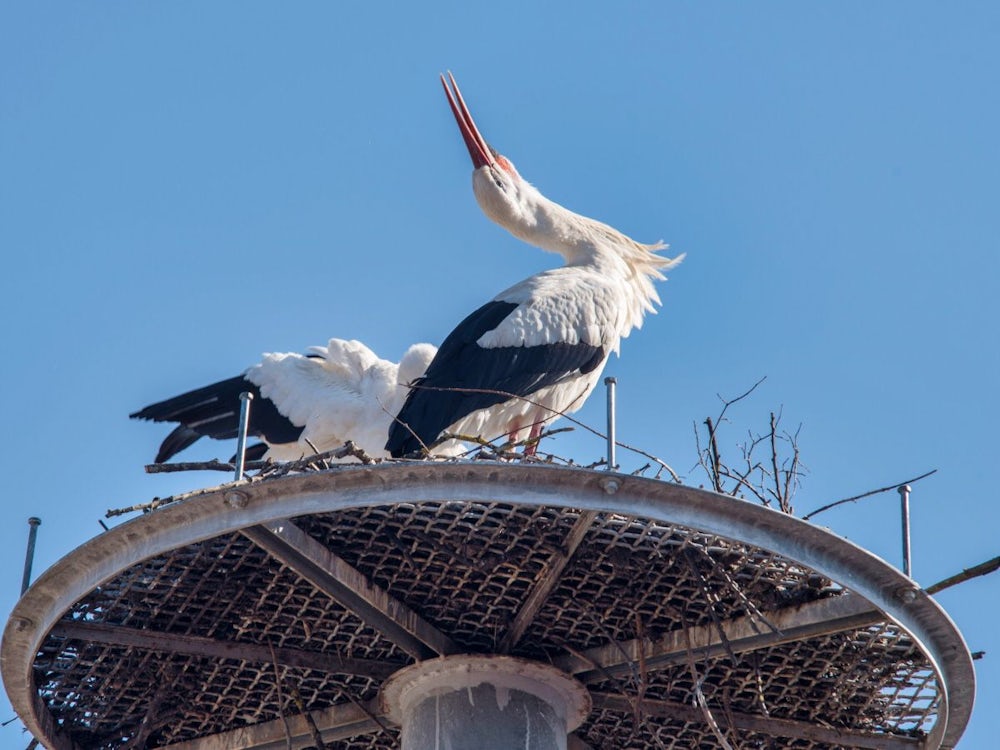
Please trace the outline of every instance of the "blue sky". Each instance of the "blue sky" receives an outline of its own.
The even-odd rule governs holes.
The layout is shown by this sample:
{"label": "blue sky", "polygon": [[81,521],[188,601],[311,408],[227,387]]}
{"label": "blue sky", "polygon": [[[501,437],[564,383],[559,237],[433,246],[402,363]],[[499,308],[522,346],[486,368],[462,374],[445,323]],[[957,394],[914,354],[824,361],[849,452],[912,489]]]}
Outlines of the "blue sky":
{"label": "blue sky", "polygon": [[[359,339],[390,359],[418,340],[437,343],[464,315],[510,284],[560,261],[509,237],[480,213],[471,194],[469,160],[436,76],[452,69],[487,139],[547,196],[646,241],[664,240],[688,258],[660,288],[664,308],[628,339],[606,373],[619,379],[619,436],[671,463],[691,483],[700,485],[692,427],[766,375],[754,395],[731,410],[723,449],[766,425],[769,410],[782,408],[785,427],[796,429],[808,474],[795,501],[799,515],[833,500],[939,469],[914,487],[914,573],[924,586],[998,554],[994,442],[1000,409],[997,176],[1000,172],[1000,11],[993,3],[629,3],[508,3],[483,10],[471,4],[191,3],[8,4],[0,14],[0,310],[5,330],[0,447],[4,470],[2,612],[16,602],[29,514],[41,516],[36,572],[97,533],[105,510],[225,480],[225,475],[147,476],[142,470],[167,430],[127,420],[128,413],[153,401],[239,373],[266,351],[298,351],[334,336]],[[991,747],[1000,692],[999,577],[972,581],[938,596],[975,650],[982,650],[978,706],[961,748]],[[898,499],[891,493],[818,516],[816,520],[892,562],[899,563]],[[579,430],[549,447],[586,464],[604,455],[603,443]],[[232,446],[205,443],[185,457],[227,457]],[[601,427],[604,401],[596,396],[578,416]],[[2,747],[25,745],[16,721],[0,731]],[[645,460],[621,453],[626,471]]]}

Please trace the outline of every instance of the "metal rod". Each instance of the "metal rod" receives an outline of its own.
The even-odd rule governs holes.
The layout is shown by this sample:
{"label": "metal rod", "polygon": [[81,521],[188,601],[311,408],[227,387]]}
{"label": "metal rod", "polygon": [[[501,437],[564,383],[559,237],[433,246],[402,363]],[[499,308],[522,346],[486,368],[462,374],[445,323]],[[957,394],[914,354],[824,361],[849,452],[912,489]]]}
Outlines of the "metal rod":
{"label": "metal rod", "polygon": [[243,478],[245,462],[245,455],[246,441],[248,429],[250,408],[253,397],[252,392],[241,392],[240,397],[241,405],[236,458],[235,481],[239,481]]}
{"label": "metal rod", "polygon": [[616,458],[616,403],[615,399],[617,378],[608,376],[603,380],[607,388],[607,430],[608,454],[607,458],[608,462],[607,469],[613,472],[617,467]]}
{"label": "metal rod", "polygon": [[36,517],[28,518],[29,530],[25,561],[21,587],[21,594],[23,595],[30,585],[37,533],[37,528],[41,523],[41,519]]}
{"label": "metal rod", "polygon": [[902,538],[903,564],[903,573],[911,577],[911,555],[910,532],[910,514],[909,499],[911,488],[909,484],[898,487],[898,491],[901,497]]}

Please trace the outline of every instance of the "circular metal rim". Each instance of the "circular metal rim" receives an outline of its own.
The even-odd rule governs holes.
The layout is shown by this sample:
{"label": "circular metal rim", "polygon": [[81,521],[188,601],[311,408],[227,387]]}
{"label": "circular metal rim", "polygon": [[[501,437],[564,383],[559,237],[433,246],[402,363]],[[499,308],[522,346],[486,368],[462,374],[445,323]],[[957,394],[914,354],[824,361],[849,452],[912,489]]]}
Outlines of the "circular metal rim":
{"label": "circular metal rim", "polygon": [[61,750],[72,748],[33,689],[32,668],[34,657],[51,627],[79,598],[135,563],[176,548],[279,519],[353,508],[402,503],[471,501],[563,507],[621,513],[679,525],[757,546],[807,566],[859,595],[908,632],[928,658],[941,683],[941,707],[925,747],[949,750],[956,745],[970,719],[975,691],[975,674],[968,648],[950,617],[916,582],[871,553],[823,529],[783,513],[728,496],[658,480],[575,468],[525,464],[407,462],[369,466],[347,466],[255,482],[233,483],[184,495],[173,503],[120,525],[73,550],[39,577],[14,608],[4,630],[0,659],[3,681],[12,704],[31,733]]}

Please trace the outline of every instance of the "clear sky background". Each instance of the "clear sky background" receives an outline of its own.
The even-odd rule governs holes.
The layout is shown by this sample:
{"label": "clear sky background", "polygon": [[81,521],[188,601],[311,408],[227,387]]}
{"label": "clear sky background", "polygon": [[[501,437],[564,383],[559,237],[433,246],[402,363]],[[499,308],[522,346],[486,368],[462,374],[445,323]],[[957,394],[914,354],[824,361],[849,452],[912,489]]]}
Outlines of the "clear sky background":
{"label": "clear sky background", "polygon": [[[913,573],[924,586],[999,554],[995,443],[1000,406],[999,330],[1000,8],[994,3],[586,3],[351,4],[230,2],[6,4],[0,16],[0,316],[4,331],[0,448],[3,473],[0,606],[4,619],[17,600],[29,515],[41,516],[35,574],[100,531],[105,510],[228,480],[219,474],[148,476],[143,470],[168,428],[126,419],[138,407],[241,372],[265,351],[298,351],[334,336],[359,339],[393,360],[415,341],[438,343],[463,316],[512,283],[561,261],[513,239],[481,215],[470,190],[471,164],[436,77],[452,69],[486,137],[549,197],[647,242],[663,239],[688,257],[660,287],[664,308],[628,339],[605,371],[619,379],[619,436],[673,464],[689,484],[702,484],[692,430],[721,403],[768,376],[751,397],[732,408],[721,436],[724,455],[779,407],[809,469],[794,503],[799,515],[831,501],[939,469],[913,490]],[[984,660],[978,661],[979,699],[962,750],[995,747],[1000,687],[1000,575],[968,582],[937,597]],[[891,492],[817,516],[816,521],[899,565],[899,496]],[[586,464],[605,455],[602,441],[579,430],[547,447]],[[204,441],[183,458],[229,457],[234,446]],[[0,747],[24,747],[20,721],[0,729]],[[603,394],[597,394],[579,416],[602,427]],[[622,468],[632,471],[646,459],[621,452]]]}

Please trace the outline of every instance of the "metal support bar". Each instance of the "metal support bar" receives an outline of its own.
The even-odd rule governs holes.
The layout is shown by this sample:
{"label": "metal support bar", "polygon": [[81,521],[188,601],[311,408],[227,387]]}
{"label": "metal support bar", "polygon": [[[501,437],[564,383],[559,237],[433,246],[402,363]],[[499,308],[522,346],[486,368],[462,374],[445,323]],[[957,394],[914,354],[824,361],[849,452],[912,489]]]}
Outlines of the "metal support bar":
{"label": "metal support bar", "polygon": [[911,567],[910,523],[910,506],[909,502],[911,489],[910,485],[901,485],[898,489],[901,499],[902,540],[903,562],[903,573],[912,578]]}
{"label": "metal support bar", "polygon": [[41,519],[36,517],[28,518],[29,530],[27,546],[21,588],[21,594],[23,595],[30,585],[37,533],[37,528],[41,523]]}
{"label": "metal support bar", "polygon": [[769,622],[778,632],[772,630],[758,618],[746,616],[719,623],[687,628],[691,646],[690,653],[683,630],[670,631],[655,639],[635,639],[610,643],[578,654],[569,654],[554,660],[553,664],[584,682],[601,681],[613,676],[631,674],[641,657],[645,667],[649,672],[685,663],[691,655],[697,660],[724,656],[730,651],[740,653],[863,627],[885,621],[885,616],[860,597],[852,594],[817,600],[803,605],[765,613]]}
{"label": "metal support bar", "polygon": [[564,551],[553,554],[544,565],[511,625],[498,646],[498,653],[504,654],[509,652],[520,640],[559,581],[561,575],[598,515],[596,511],[582,511],[566,538]]}
{"label": "metal support bar", "polygon": [[236,457],[236,467],[234,480],[238,482],[243,479],[245,460],[245,453],[251,403],[254,395],[250,392],[241,392],[240,397],[241,404]]}
{"label": "metal support bar", "polygon": [[283,520],[243,529],[242,533],[276,559],[358,616],[417,660],[455,653],[460,650],[452,640],[404,604],[370,581],[359,571],[289,521]]}
{"label": "metal support bar", "polygon": [[161,652],[210,657],[270,664],[277,660],[278,665],[316,670],[334,674],[351,674],[383,680],[406,664],[401,663],[369,660],[283,647],[270,648],[264,645],[227,641],[198,636],[173,634],[101,623],[75,622],[57,622],[50,635],[92,643],[101,643],[133,647]]}
{"label": "metal support bar", "polygon": [[608,459],[607,471],[613,471],[617,468],[616,455],[616,378],[608,376],[604,380],[607,390],[607,444]]}
{"label": "metal support bar", "polygon": [[[292,714],[283,718],[243,727],[233,730],[164,746],[164,750],[230,750],[235,747],[244,750],[300,750],[315,747],[307,718],[300,714]],[[376,732],[389,722],[380,715],[377,698],[365,703],[343,703],[319,710],[309,712],[309,717],[320,732],[324,742],[335,742],[356,736]]]}
{"label": "metal support bar", "polygon": [[[725,710],[720,706],[712,714],[716,722],[723,727],[791,739],[802,739],[843,748],[857,748],[867,750],[920,750],[925,747],[922,739],[884,734],[868,733],[823,726],[817,723],[775,718],[762,715],[746,714]],[[705,714],[701,709],[685,703],[648,699],[638,700],[620,695],[591,693],[594,708],[637,714],[648,717],[662,717],[695,724],[705,723]]]}

